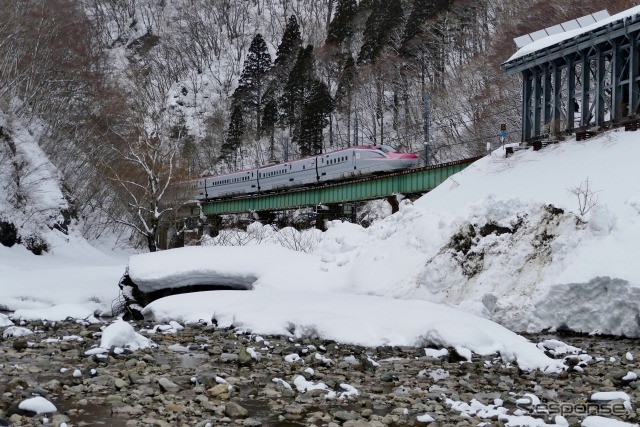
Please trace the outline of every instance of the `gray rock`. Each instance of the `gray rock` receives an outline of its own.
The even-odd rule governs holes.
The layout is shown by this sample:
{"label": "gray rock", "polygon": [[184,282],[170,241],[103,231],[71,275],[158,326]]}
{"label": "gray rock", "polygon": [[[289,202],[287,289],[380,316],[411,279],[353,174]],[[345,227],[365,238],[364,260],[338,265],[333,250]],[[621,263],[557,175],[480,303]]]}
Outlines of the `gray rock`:
{"label": "gray rock", "polygon": [[225,407],[224,413],[231,418],[243,418],[248,416],[248,410],[243,407],[239,404],[235,402],[228,402]]}
{"label": "gray rock", "polygon": [[237,361],[240,366],[248,366],[253,365],[255,361],[247,351],[246,348],[242,348],[238,354],[237,357]]}
{"label": "gray rock", "polygon": [[358,415],[354,412],[352,411],[338,410],[332,413],[334,418],[340,421],[345,421],[354,420],[358,419]]}
{"label": "gray rock", "polygon": [[224,353],[223,352],[220,356],[220,361],[225,363],[237,361],[239,357],[238,354]]}
{"label": "gray rock", "polygon": [[21,338],[13,340],[13,346],[12,344],[13,349],[19,352],[21,352],[26,349],[28,348],[28,344],[27,340]]}
{"label": "gray rock", "polygon": [[172,392],[177,391],[180,387],[176,384],[167,378],[163,377],[162,377],[157,380],[157,382],[162,390],[166,392]]}

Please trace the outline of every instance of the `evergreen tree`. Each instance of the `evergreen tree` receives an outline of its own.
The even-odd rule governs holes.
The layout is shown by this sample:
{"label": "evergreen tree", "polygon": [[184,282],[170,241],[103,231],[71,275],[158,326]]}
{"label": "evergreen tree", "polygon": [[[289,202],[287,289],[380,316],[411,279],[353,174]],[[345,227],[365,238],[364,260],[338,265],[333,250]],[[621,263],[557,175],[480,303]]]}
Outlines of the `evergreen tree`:
{"label": "evergreen tree", "polygon": [[299,26],[295,15],[291,15],[288,21],[280,43],[278,47],[274,64],[277,65],[287,61],[300,47],[302,43],[302,40]]}
{"label": "evergreen tree", "polygon": [[328,88],[326,84],[320,80],[314,79],[312,83],[308,98],[306,100],[302,112],[301,125],[298,132],[294,136],[299,146],[302,155],[314,155],[322,153],[323,143],[323,130],[329,123],[329,117],[333,108],[333,102]]}
{"label": "evergreen tree", "polygon": [[314,65],[313,46],[309,45],[305,48],[300,48],[294,65],[290,73],[281,98],[282,117],[284,124],[294,127],[299,125],[301,110],[305,100],[308,95],[314,75]]}
{"label": "evergreen tree", "polygon": [[267,46],[261,34],[255,35],[249,48],[248,54],[244,64],[244,68],[240,78],[239,84],[233,96],[234,100],[247,108],[255,110],[256,124],[256,130],[260,130],[260,121],[262,113],[262,105],[261,103],[264,89],[266,85],[266,73],[271,69],[271,57],[268,51]]}
{"label": "evergreen tree", "polygon": [[346,57],[338,82],[338,86],[335,97],[336,105],[341,108],[345,102],[349,102],[357,73],[355,62],[352,56],[349,53]]}
{"label": "evergreen tree", "polygon": [[234,169],[237,169],[238,152],[242,145],[243,139],[245,132],[245,127],[243,115],[241,107],[236,105],[231,115],[229,126],[227,133],[227,137],[221,148],[221,153],[218,160],[223,160],[230,164],[232,160]]}
{"label": "evergreen tree", "polygon": [[373,9],[367,20],[363,36],[363,44],[358,58],[358,62],[363,63],[373,63],[379,56],[383,49],[390,44],[392,34],[402,25],[403,16],[401,0],[375,0],[373,3]]}
{"label": "evergreen tree", "polygon": [[262,122],[261,135],[269,135],[269,160],[272,162],[276,160],[275,155],[275,127],[279,118],[278,106],[276,97],[273,89],[266,91],[263,101],[264,108]]}
{"label": "evergreen tree", "polygon": [[338,86],[335,97],[335,104],[337,108],[346,113],[347,138],[347,146],[350,146],[351,136],[351,117],[352,97],[353,89],[357,75],[357,69],[353,57],[349,54],[348,54],[344,63],[338,82]]}
{"label": "evergreen tree", "polygon": [[452,2],[451,0],[413,0],[412,9],[405,27],[400,51],[403,56],[411,55],[415,45],[420,44],[421,38],[424,33],[423,27],[427,21],[434,18],[440,13],[448,8]]}
{"label": "evergreen tree", "polygon": [[353,35],[352,21],[356,14],[358,8],[355,0],[339,0],[339,1],[334,18],[329,25],[326,43],[336,46],[342,44],[345,40]]}

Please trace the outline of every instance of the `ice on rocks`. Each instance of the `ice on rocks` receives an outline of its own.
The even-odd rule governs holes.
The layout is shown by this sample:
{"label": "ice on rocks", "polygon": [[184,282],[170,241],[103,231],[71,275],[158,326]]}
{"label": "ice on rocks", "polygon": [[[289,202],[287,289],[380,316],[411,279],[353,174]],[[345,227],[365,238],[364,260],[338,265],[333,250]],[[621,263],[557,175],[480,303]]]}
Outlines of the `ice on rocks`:
{"label": "ice on rocks", "polygon": [[41,396],[34,396],[34,397],[26,399],[22,401],[18,404],[19,409],[36,413],[37,414],[52,413],[57,411],[57,409],[53,403]]}
{"label": "ice on rocks", "polygon": [[151,340],[135,332],[134,327],[121,319],[117,319],[103,330],[99,347],[105,349],[109,349],[113,347],[125,348],[133,351],[144,348],[154,347],[155,345]]}
{"label": "ice on rocks", "polygon": [[33,331],[27,328],[19,326],[9,326],[4,330],[2,335],[4,339],[11,337],[15,338],[28,336],[33,335]]}

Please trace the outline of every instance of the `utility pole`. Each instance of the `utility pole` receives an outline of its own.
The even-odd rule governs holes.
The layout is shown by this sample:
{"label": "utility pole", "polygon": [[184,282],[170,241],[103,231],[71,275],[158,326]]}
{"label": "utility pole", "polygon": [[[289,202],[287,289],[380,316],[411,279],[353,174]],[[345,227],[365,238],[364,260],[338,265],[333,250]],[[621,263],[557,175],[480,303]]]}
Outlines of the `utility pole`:
{"label": "utility pole", "polygon": [[429,115],[430,111],[429,96],[425,91],[423,94],[423,122],[424,140],[425,158],[424,160],[425,166],[429,166]]}
{"label": "utility pole", "polygon": [[284,135],[283,137],[284,155],[284,162],[288,162],[289,152],[289,131],[287,130]]}
{"label": "utility pole", "polygon": [[354,144],[352,145],[357,146],[358,144],[358,120],[357,116],[358,115],[354,116],[354,125],[353,123],[354,132],[353,134]]}

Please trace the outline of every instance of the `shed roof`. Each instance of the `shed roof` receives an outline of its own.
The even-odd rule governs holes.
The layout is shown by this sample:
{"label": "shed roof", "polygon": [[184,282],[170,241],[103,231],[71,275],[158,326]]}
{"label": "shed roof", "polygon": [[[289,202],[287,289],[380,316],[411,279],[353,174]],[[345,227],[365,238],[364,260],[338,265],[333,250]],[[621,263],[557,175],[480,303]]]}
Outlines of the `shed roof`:
{"label": "shed roof", "polygon": [[[582,41],[595,35],[607,30],[626,26],[630,23],[640,22],[640,6],[636,6],[617,14],[604,18],[585,26],[572,29],[562,32],[558,32],[554,30],[555,26],[548,28],[552,30],[550,35],[537,39],[525,44],[521,37],[515,39],[517,43],[521,46],[502,66],[509,74],[519,71],[527,67],[531,62],[530,66],[536,65],[536,60],[549,54],[561,51],[565,47],[578,45]],[[540,32],[536,32],[529,35],[530,36],[535,35]],[[562,55],[554,55],[554,57]]]}

